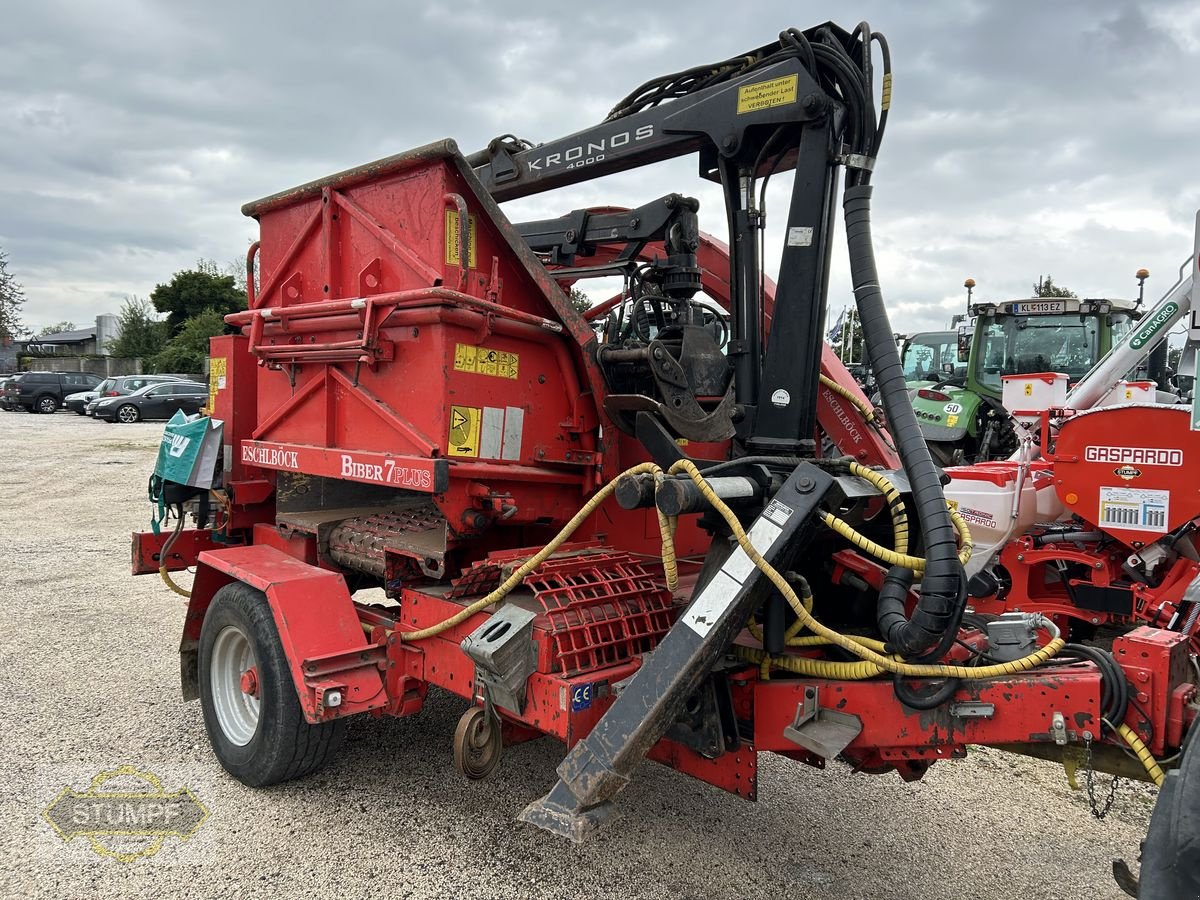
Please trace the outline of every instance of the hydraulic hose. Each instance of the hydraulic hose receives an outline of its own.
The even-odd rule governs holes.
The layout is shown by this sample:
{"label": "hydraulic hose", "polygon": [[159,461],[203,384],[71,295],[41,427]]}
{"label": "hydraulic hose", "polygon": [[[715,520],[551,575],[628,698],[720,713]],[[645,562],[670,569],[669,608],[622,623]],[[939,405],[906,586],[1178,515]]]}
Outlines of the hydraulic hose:
{"label": "hydraulic hose", "polygon": [[186,598],[191,598],[191,591],[180,586],[171,578],[167,565],[168,556],[170,551],[182,532],[184,521],[182,509],[180,509],[176,526],[170,536],[164,543],[159,555],[160,566],[159,571],[160,577],[170,590],[177,594]]}
{"label": "hydraulic hose", "polygon": [[925,711],[935,709],[951,699],[959,687],[961,680],[956,678],[947,679],[928,693],[919,693],[907,682],[900,676],[893,676],[893,688],[896,698],[904,705],[912,709]]}
{"label": "hydraulic hose", "polygon": [[925,562],[918,602],[911,620],[906,617],[904,605],[906,590],[897,579],[888,579],[879,598],[876,623],[890,648],[907,658],[943,654],[956,634],[966,599],[965,575],[957,553],[956,532],[941,489],[940,477],[925,443],[907,393],[900,359],[878,281],[870,227],[871,185],[846,186],[843,201],[852,281],[867,354],[877,379],[883,409],[910,485],[920,523]]}

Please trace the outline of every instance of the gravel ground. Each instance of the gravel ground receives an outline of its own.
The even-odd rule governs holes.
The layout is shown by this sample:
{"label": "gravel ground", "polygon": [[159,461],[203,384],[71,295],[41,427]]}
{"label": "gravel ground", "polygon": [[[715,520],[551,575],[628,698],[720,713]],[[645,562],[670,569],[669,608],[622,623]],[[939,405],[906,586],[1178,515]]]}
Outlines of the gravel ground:
{"label": "gravel ground", "polygon": [[[764,754],[756,805],[647,762],[618,801],[621,818],[581,848],[513,822],[521,807],[550,788],[563,747],[549,739],[512,747],[491,780],[468,783],[453,770],[449,741],[464,702],[447,694],[432,695],[423,713],[408,720],[351,720],[346,746],[330,767],[315,777],[265,790],[246,789],[223,773],[208,748],[198,704],[180,700],[176,651],[185,607],[155,579],[128,576],[129,533],[149,523],[145,490],[162,424],[108,425],[64,413],[52,417],[0,412],[0,685],[8,707],[0,736],[0,894],[15,897],[435,897],[892,898],[1102,898],[1122,896],[1108,874],[1113,857],[1135,858],[1151,809],[1152,793],[1139,785],[1120,788],[1114,813],[1099,824],[1089,815],[1083,793],[1068,790],[1061,767],[981,750],[960,761],[938,764],[919,784],[853,774],[837,763],[824,772]],[[210,814],[186,843],[170,837],[156,856],[126,863],[92,853],[83,836],[64,843],[41,815],[66,784],[83,791],[95,773],[127,764],[158,775],[167,791],[189,786]]]}

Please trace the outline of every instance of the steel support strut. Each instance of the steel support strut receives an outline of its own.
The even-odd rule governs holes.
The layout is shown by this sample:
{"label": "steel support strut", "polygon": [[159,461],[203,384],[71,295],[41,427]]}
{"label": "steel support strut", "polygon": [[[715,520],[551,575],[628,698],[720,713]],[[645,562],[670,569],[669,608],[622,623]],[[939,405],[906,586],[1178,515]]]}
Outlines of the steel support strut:
{"label": "steel support strut", "polygon": [[[751,612],[773,587],[739,546],[723,560],[710,560],[705,569],[710,572],[685,612],[623,690],[589,735],[575,746],[557,769],[560,780],[547,796],[525,808],[519,819],[579,842],[605,820],[610,800],[628,783],[632,771],[655,743],[665,735],[690,696],[723,653]],[[830,475],[812,465],[802,464],[794,470],[747,532],[756,550],[777,568],[785,568],[809,531],[814,510],[834,481]]]}

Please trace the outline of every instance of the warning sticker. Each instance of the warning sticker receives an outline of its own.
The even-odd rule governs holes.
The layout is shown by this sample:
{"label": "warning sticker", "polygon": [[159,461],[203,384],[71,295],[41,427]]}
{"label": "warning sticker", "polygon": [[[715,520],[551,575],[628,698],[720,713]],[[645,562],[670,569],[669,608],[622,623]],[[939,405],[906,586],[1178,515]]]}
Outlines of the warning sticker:
{"label": "warning sticker", "polygon": [[454,370],[514,380],[518,378],[519,354],[459,343],[455,346]]}
{"label": "warning sticker", "polygon": [[226,388],[227,358],[211,358],[210,363],[209,388],[209,395],[207,407],[210,412],[215,408],[215,401],[218,391]]}
{"label": "warning sticker", "polygon": [[1128,487],[1113,487],[1101,486],[1099,490],[1099,525],[1108,528],[1158,532],[1166,533],[1168,529],[1170,492],[1166,490],[1144,489]]}
{"label": "warning sticker", "polygon": [[750,113],[778,106],[795,103],[797,99],[798,75],[791,75],[776,79],[747,85],[739,88],[736,111],[738,115]]}
{"label": "warning sticker", "polygon": [[[460,266],[460,247],[459,214],[456,210],[446,210],[445,227],[445,264],[450,265]],[[468,216],[468,268],[476,268],[476,216]]]}
{"label": "warning sticker", "polygon": [[[729,611],[755,567],[753,562],[739,545],[720,569],[703,588],[683,614],[682,619],[686,625],[702,637],[706,636]],[[761,554],[766,554],[783,530],[775,521],[786,522],[794,512],[784,504],[773,501],[769,508],[755,523],[748,534],[751,545]]]}
{"label": "warning sticker", "polygon": [[454,457],[478,457],[479,447],[482,413],[480,408],[461,406],[451,406],[448,437],[447,455]]}

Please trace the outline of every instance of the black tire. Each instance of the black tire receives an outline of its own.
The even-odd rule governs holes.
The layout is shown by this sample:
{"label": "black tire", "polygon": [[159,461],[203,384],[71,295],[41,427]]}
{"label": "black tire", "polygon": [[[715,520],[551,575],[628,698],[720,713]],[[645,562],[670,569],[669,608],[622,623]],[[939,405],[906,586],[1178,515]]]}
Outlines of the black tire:
{"label": "black tire", "polygon": [[58,411],[58,402],[56,398],[48,394],[37,397],[33,406],[33,411],[42,414],[52,414]]}
{"label": "black tire", "polygon": [[1138,897],[1148,900],[1175,900],[1179,898],[1200,896],[1200,743],[1197,739],[1197,727],[1193,725],[1186,739],[1179,768],[1167,772],[1152,814],[1143,850]]}
{"label": "black tire", "polygon": [[125,404],[118,408],[114,413],[114,420],[127,424],[132,424],[141,420],[141,414],[139,409],[133,404]]}
{"label": "black tire", "polygon": [[[218,589],[205,615],[200,638],[198,672],[203,716],[210,742],[222,767],[240,782],[253,787],[262,787],[309,775],[324,766],[340,746],[344,733],[343,719],[311,726],[304,718],[289,667],[267,599],[263,593],[242,583],[233,583]],[[224,732],[217,713],[212,668],[214,646],[219,635],[231,627],[243,633],[253,651],[258,681],[259,710],[256,727],[248,742],[240,746]]]}

